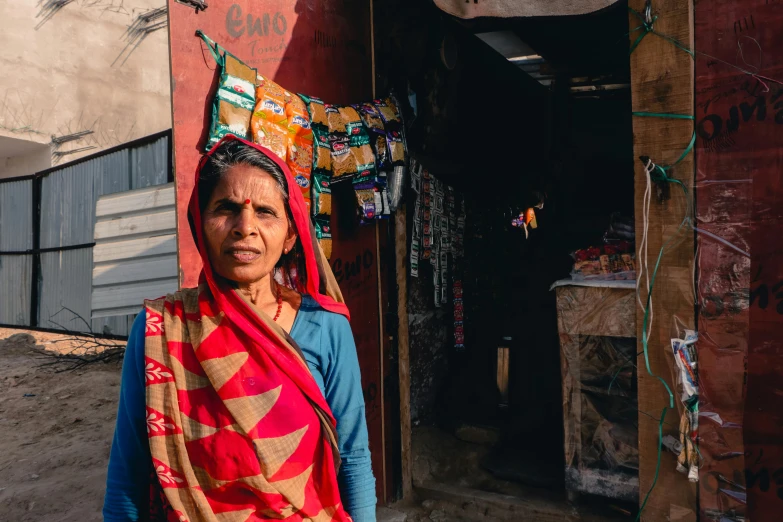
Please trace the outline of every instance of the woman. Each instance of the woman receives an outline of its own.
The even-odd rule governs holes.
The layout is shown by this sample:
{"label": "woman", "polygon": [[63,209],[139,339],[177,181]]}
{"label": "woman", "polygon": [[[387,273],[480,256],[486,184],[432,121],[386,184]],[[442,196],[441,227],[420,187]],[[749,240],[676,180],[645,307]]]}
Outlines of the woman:
{"label": "woman", "polygon": [[134,323],[126,351],[117,424],[111,453],[104,510],[104,520],[235,521],[294,520],[374,522],[375,484],[371,469],[358,360],[346,309],[333,275],[313,237],[304,200],[286,165],[265,148],[228,135],[200,161],[189,209],[190,225],[204,265],[199,286],[149,302]]}

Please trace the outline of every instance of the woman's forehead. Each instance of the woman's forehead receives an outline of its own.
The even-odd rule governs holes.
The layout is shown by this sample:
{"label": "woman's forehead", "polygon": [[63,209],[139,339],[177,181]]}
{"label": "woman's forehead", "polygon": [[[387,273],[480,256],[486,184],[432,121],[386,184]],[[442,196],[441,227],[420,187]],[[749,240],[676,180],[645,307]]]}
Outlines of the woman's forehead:
{"label": "woman's forehead", "polygon": [[281,188],[276,180],[267,172],[259,168],[246,165],[237,165],[229,168],[225,172],[221,177],[215,189],[215,194],[219,193],[223,197],[229,195],[234,195],[240,198],[251,197],[269,197],[274,196],[282,201],[282,197],[280,193]]}

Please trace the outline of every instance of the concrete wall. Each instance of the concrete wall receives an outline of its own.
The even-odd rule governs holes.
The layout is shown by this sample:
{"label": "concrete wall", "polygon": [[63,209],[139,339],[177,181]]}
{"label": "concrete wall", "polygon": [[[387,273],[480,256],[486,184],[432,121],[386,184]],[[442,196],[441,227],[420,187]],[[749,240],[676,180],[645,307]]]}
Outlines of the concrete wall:
{"label": "concrete wall", "polygon": [[[0,149],[0,178],[29,174],[46,167],[70,161],[171,127],[168,37],[165,25],[140,40],[131,38],[128,31],[139,15],[165,5],[165,0],[75,0],[56,11],[46,10],[50,0],[25,0],[0,3],[0,32],[4,44],[0,48]],[[52,136],[61,136],[92,129],[93,134],[59,145],[52,144]],[[7,138],[38,144],[32,149],[14,146]],[[47,162],[41,146],[49,146],[51,159]],[[67,151],[94,147],[73,155]]]}

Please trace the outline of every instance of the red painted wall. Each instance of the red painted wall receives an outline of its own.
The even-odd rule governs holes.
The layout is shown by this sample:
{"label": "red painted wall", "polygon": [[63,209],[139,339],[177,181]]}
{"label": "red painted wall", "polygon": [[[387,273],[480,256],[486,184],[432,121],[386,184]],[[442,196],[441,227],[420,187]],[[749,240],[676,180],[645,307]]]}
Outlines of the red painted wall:
{"label": "red painted wall", "polygon": [[[200,29],[234,55],[290,91],[313,95],[335,104],[364,101],[372,98],[372,72],[370,15],[369,2],[358,0],[260,0],[210,1],[207,10],[197,13],[191,7],[169,0],[175,167],[178,211],[179,257],[182,286],[195,286],[201,265],[187,222],[186,208],[194,183],[195,170],[205,141],[211,110],[211,99],[216,87],[215,63],[195,32]],[[333,267],[352,314],[352,325],[361,365],[374,470],[378,481],[378,495],[381,500],[384,492],[379,333],[379,301],[375,227],[358,227],[353,211],[355,205],[348,190],[335,200]]]}
{"label": "red painted wall", "polygon": [[695,49],[703,54],[696,57],[697,201],[697,226],[728,241],[751,255],[749,257],[703,234],[698,234],[699,368],[701,391],[700,438],[704,464],[700,471],[699,502],[703,520],[708,511],[745,515],[750,522],[780,520],[783,509],[783,240],[783,84],[756,79],[720,61],[727,62],[783,82],[783,5],[780,1],[728,0],[695,2]]}

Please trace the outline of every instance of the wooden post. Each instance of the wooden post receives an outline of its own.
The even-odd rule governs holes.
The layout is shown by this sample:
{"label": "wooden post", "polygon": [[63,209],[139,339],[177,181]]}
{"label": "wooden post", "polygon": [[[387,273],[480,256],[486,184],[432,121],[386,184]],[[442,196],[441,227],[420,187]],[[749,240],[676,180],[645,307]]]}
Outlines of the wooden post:
{"label": "wooden post", "polygon": [[[680,412],[682,408],[672,373],[674,365],[670,339],[684,328],[694,329],[694,244],[692,230],[686,229],[679,232],[678,239],[667,245],[653,287],[653,322],[649,332],[648,353],[651,371],[665,380],[674,393],[675,408],[666,415],[663,433],[679,437]],[[692,115],[694,110],[694,66],[690,55],[656,34],[647,34],[630,57],[633,111]],[[636,244],[642,240],[644,228],[643,201],[647,186],[644,165],[637,159],[641,156],[648,156],[658,165],[674,164],[692,140],[693,121],[650,117],[633,117],[635,167]],[[659,448],[658,424],[663,408],[669,405],[669,396],[661,382],[647,372],[644,354],[638,357],[639,451],[640,504],[644,500],[654,481]],[[659,203],[654,185],[649,215],[648,246],[650,271],[654,269],[661,247],[676,235],[686,213],[692,210],[694,168],[692,152],[670,171],[669,175],[682,181],[688,189],[687,199],[678,186],[671,185],[671,200]],[[641,521],[696,521],[696,488],[685,476],[676,471],[676,458],[665,450],[661,457],[659,476],[642,515]],[[658,0],[653,3],[654,29],[693,48],[693,23],[692,0]],[[642,334],[644,311],[640,310],[637,316],[638,351],[642,352]],[[630,0],[629,7],[644,15],[645,0]],[[646,278],[640,274],[642,302],[647,298]],[[643,23],[630,12],[630,28],[635,28]],[[641,31],[630,34],[631,42],[635,42]]]}
{"label": "wooden post", "polygon": [[398,293],[398,357],[400,400],[401,458],[403,500],[411,499],[413,491],[413,484],[412,475],[413,463],[411,443],[410,384],[409,331],[407,304],[407,218],[405,205],[401,204],[395,214],[395,246],[396,274]]}

